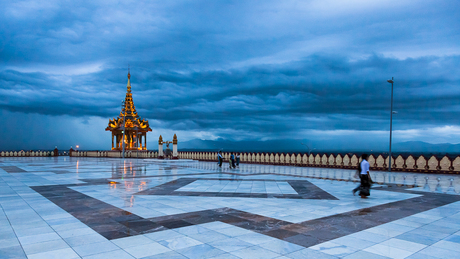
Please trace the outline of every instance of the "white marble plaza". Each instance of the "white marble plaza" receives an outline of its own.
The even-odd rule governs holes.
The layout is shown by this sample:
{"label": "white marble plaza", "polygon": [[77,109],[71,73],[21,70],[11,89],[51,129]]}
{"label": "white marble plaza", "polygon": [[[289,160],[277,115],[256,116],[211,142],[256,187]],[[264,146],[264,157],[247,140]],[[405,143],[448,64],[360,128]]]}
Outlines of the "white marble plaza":
{"label": "white marble plaza", "polygon": [[186,160],[166,161],[151,159],[126,159],[53,157],[0,158],[0,258],[460,258],[460,197],[458,193],[458,176],[419,175],[410,173],[397,173],[373,172],[375,184],[368,200],[352,195],[351,190],[358,184],[352,181],[353,170],[241,164],[237,169],[219,168],[216,163]]}

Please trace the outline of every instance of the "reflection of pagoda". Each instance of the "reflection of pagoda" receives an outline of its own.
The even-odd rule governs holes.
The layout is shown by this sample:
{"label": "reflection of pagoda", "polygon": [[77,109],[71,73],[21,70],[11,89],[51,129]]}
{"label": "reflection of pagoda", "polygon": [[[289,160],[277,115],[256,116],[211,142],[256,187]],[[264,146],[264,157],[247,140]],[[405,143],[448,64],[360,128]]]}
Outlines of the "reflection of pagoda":
{"label": "reflection of pagoda", "polygon": [[133,103],[130,81],[130,74],[128,71],[128,76],[127,91],[125,99],[124,106],[121,111],[119,117],[113,119],[109,119],[109,123],[106,131],[112,131],[112,150],[122,150],[123,128],[123,119],[125,119],[125,150],[146,150],[146,133],[153,130],[149,126],[148,120],[141,119],[137,113]]}

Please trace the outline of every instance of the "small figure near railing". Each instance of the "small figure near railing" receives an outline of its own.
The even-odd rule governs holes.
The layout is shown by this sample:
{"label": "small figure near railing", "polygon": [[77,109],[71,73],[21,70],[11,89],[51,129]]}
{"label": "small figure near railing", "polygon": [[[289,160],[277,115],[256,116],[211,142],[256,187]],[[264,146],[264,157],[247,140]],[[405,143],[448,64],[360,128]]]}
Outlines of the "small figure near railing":
{"label": "small figure near railing", "polygon": [[[160,135],[159,139],[158,154],[158,158],[161,159],[167,158],[169,157],[171,159],[179,159],[177,148],[177,144],[178,142],[176,134],[174,134],[173,139],[173,141],[163,141],[163,139],[161,135]],[[173,148],[172,152],[170,154],[169,144],[173,144]],[[163,144],[167,144],[167,148],[164,153],[163,151]],[[169,153],[167,155],[166,152],[168,152]]]}

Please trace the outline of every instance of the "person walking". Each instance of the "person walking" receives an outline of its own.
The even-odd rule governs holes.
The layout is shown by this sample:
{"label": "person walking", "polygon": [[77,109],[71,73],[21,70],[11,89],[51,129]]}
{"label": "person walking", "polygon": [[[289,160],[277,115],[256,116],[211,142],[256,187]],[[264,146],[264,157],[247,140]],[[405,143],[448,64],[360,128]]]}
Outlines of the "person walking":
{"label": "person walking", "polygon": [[218,163],[219,167],[222,167],[223,157],[221,153],[221,151],[219,151],[217,156],[218,158]]}
{"label": "person walking", "polygon": [[237,153],[236,158],[236,166],[239,167],[240,159],[240,153]]}
{"label": "person walking", "polygon": [[370,194],[371,180],[370,176],[369,171],[370,166],[367,160],[368,158],[368,154],[364,154],[361,156],[362,160],[358,167],[359,175],[361,181],[359,186],[354,189],[353,190],[353,196],[359,189],[359,194],[362,198],[366,198],[371,195]]}
{"label": "person walking", "polygon": [[234,153],[231,153],[230,159],[229,163],[230,161],[230,168],[235,168],[235,158]]}

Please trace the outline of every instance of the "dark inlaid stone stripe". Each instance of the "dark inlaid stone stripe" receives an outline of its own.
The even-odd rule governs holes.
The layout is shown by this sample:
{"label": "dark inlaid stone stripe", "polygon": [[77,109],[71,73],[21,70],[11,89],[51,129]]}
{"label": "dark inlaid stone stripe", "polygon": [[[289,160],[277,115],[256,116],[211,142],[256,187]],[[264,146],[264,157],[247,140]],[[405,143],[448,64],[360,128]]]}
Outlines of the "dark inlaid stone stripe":
{"label": "dark inlaid stone stripe", "polygon": [[[423,196],[376,206],[330,216],[281,227],[285,230],[292,231],[291,235],[281,239],[289,242],[308,247],[371,228],[383,224],[387,223],[429,210],[455,202],[460,201],[460,197],[453,195],[446,195],[430,193],[422,193]],[[273,236],[269,233],[265,234]]]}
{"label": "dark inlaid stone stripe", "polygon": [[7,172],[10,173],[23,173],[27,172],[27,171],[20,168],[16,166],[4,166],[0,167],[1,168]]}
{"label": "dark inlaid stone stripe", "polygon": [[183,196],[219,197],[231,197],[254,198],[271,198],[294,199],[315,199],[334,200],[338,200],[337,198],[308,181],[306,180],[286,180],[298,194],[282,194],[260,193],[237,193],[233,192],[229,193],[223,192],[203,192],[177,191],[181,188],[198,180],[208,180],[231,181],[265,181],[269,182],[271,181],[275,182],[278,180],[248,179],[237,179],[215,178],[182,178],[136,193],[134,195],[160,195]]}
{"label": "dark inlaid stone stripe", "polygon": [[308,181],[306,180],[289,180],[287,181],[299,195],[300,196],[305,199],[323,199],[334,200],[338,200],[337,198]]}
{"label": "dark inlaid stone stripe", "polygon": [[[106,184],[107,179],[90,179],[84,184],[44,186],[30,187],[44,196],[108,239],[113,239],[200,224],[219,221],[296,244],[308,247],[328,241],[409,216],[418,213],[452,203],[460,200],[460,196],[420,192],[406,191],[401,188],[395,188],[391,190],[409,193],[416,193],[423,196],[381,205],[294,224],[289,222],[228,208],[213,209],[145,219],[139,216],[88,196],[67,187],[72,186]],[[169,186],[183,186],[197,179],[186,178],[163,184],[162,187],[154,190],[157,194],[169,193]]]}
{"label": "dark inlaid stone stripe", "polygon": [[[154,232],[217,221],[221,221],[231,224],[235,224],[243,222],[250,223],[245,219],[237,217],[235,213],[245,213],[228,208],[217,210],[208,210],[189,213],[185,213],[169,216],[165,216],[147,219],[141,217],[71,189],[66,186],[53,185],[55,186],[42,186],[30,187],[54,203],[109,240],[125,237]],[[101,184],[96,179],[92,184]],[[229,212],[233,212],[232,216]]]}
{"label": "dark inlaid stone stripe", "polygon": [[[183,227],[193,225],[219,221],[261,233],[268,232],[293,223],[227,208],[200,211],[146,219],[71,189],[67,187],[74,186],[97,185],[109,183],[106,179],[82,179],[88,183],[81,184],[42,186],[30,187],[75,217],[100,234],[108,239],[113,239],[130,236]],[[182,178],[159,186],[160,188],[154,190],[157,195],[169,195],[169,187],[176,189],[197,180],[195,179]]]}
{"label": "dark inlaid stone stripe", "polygon": [[67,174],[74,173],[76,172],[72,172],[67,170],[29,170],[26,172],[33,173],[46,173],[63,174]]}
{"label": "dark inlaid stone stripe", "polygon": [[[71,189],[66,186],[55,186],[37,186],[31,188],[45,197],[75,217],[100,234],[108,239],[113,239],[135,235],[139,235],[138,228],[143,231],[160,228],[159,226],[150,221],[126,211]],[[139,228],[140,224],[143,227]]]}
{"label": "dark inlaid stone stripe", "polygon": [[[130,176],[128,177],[129,179],[146,178],[155,178],[174,177],[186,176],[203,175],[216,175],[216,173],[195,173],[191,174],[173,174],[155,175],[144,175]],[[125,176],[114,176],[109,179],[112,179],[117,180],[122,179],[126,179],[127,177]]]}
{"label": "dark inlaid stone stripe", "polygon": [[133,194],[136,195],[172,195],[171,193],[180,188],[193,182],[197,180],[196,178],[179,178],[179,179],[171,181],[143,191]]}
{"label": "dark inlaid stone stripe", "polygon": [[154,222],[162,225],[166,222],[171,222],[168,228],[173,228],[219,221],[276,238],[306,247],[312,246],[341,237],[383,224],[387,223],[460,200],[460,197],[427,193],[423,196],[358,210],[294,224],[286,221],[271,218],[229,208],[224,208],[187,213],[148,219]]}

